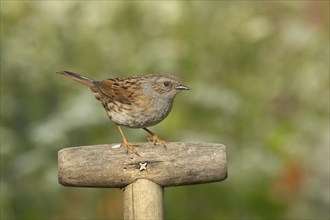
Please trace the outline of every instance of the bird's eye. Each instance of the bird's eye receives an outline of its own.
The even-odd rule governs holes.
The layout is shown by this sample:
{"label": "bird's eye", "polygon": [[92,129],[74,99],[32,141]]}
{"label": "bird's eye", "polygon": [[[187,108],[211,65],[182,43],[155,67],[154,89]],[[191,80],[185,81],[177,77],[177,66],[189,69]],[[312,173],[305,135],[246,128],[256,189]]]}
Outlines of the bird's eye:
{"label": "bird's eye", "polygon": [[167,80],[165,83],[164,81],[164,86],[167,87],[169,87],[170,84]]}

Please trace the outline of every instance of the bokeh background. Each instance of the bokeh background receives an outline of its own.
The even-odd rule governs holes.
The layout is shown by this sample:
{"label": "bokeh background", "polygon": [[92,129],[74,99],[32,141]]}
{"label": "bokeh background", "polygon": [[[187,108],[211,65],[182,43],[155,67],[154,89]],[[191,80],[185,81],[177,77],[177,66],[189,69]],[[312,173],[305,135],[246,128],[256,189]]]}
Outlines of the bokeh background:
{"label": "bokeh background", "polygon": [[[80,85],[54,73],[60,70],[69,70],[84,74],[94,79],[129,76],[155,72],[167,72],[176,74],[183,82],[191,87],[191,91],[179,94],[169,117],[152,129],[168,141],[210,142],[226,144],[229,176],[225,182],[165,189],[165,219],[329,219],[329,1],[109,1],[1,1],[1,219],[119,219],[123,217],[122,202],[122,191],[117,189],[67,188],[57,184],[57,152],[65,147],[121,142],[121,138],[116,128],[108,119],[102,107],[90,92]],[[126,136],[132,141],[144,141],[147,134],[142,130],[124,129]]]}

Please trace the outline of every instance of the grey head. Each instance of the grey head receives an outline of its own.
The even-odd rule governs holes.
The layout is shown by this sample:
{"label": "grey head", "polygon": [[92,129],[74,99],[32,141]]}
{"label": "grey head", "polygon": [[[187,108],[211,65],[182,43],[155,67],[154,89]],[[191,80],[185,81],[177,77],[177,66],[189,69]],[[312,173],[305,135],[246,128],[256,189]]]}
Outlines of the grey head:
{"label": "grey head", "polygon": [[161,99],[169,101],[173,101],[177,93],[183,90],[189,90],[190,88],[182,84],[179,79],[175,76],[170,74],[162,73],[156,73],[152,74],[146,75],[144,77],[145,79],[143,89],[144,87],[145,92],[149,94],[151,96],[156,99]]}

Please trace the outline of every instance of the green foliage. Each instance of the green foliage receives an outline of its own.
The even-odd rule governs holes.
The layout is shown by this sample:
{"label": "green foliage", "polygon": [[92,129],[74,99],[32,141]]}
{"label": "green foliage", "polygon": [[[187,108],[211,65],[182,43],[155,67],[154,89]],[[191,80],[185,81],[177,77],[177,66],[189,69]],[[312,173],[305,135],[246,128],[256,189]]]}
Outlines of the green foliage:
{"label": "green foliage", "polygon": [[[114,189],[90,189],[64,188],[57,183],[57,151],[64,147],[118,142],[122,141],[117,130],[108,119],[101,106],[87,89],[53,73],[60,70],[69,70],[81,73],[96,79],[130,76],[159,71],[177,74],[193,90],[178,95],[169,118],[154,128],[159,135],[168,141],[191,141],[224,143],[227,147],[229,178],[222,183],[168,188],[165,194],[165,213],[168,219],[329,219],[329,1],[269,1],[265,2],[225,1],[49,1],[1,1],[1,212],[1,219],[122,219],[121,191]],[[144,141],[146,133],[140,130],[124,129],[129,140]]]}

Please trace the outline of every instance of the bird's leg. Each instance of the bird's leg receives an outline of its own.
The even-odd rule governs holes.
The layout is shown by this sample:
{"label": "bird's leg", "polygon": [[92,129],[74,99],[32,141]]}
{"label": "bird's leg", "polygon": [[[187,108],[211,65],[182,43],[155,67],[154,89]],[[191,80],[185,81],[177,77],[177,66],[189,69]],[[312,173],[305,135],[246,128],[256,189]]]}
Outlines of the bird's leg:
{"label": "bird's leg", "polygon": [[123,144],[126,148],[128,153],[128,151],[130,151],[139,156],[141,156],[138,153],[136,148],[135,145],[129,143],[124,135],[124,134],[120,126],[118,124],[117,126],[119,131],[122,137],[123,141]]}
{"label": "bird's leg", "polygon": [[149,142],[153,142],[154,145],[158,145],[157,144],[162,146],[166,148],[166,141],[164,141],[160,139],[159,138],[157,135],[148,129],[147,128],[143,128],[144,130],[150,134],[151,135],[147,137],[147,139]]}

